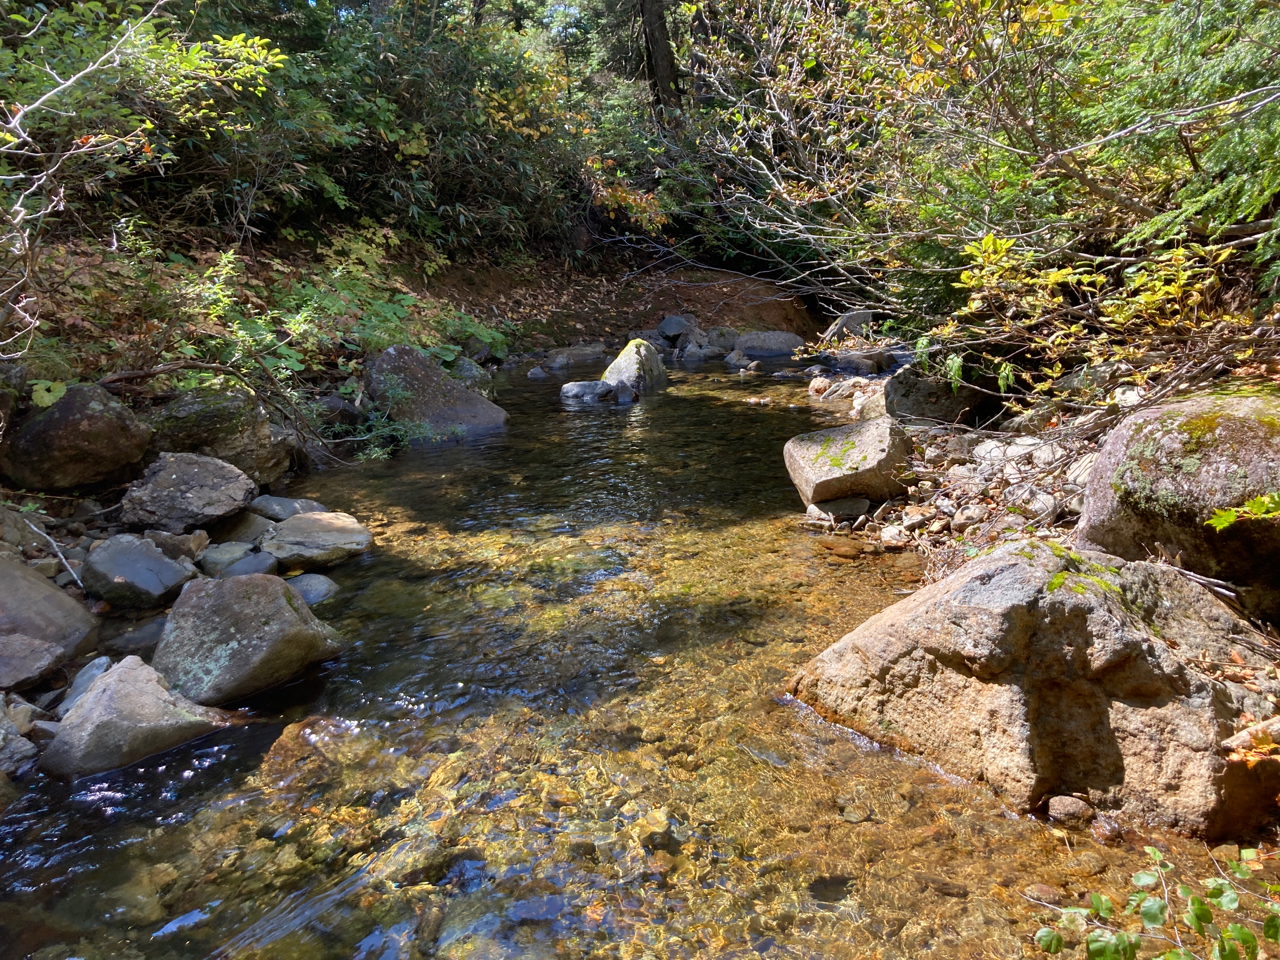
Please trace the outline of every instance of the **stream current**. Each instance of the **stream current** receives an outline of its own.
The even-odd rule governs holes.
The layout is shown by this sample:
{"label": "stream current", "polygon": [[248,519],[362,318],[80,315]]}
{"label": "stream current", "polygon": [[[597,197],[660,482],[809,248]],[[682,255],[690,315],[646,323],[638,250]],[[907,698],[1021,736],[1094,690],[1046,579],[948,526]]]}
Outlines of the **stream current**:
{"label": "stream current", "polygon": [[[331,572],[342,592],[315,610],[349,641],[345,654],[285,688],[240,706],[252,721],[121,771],[65,785],[36,777],[0,821],[0,956],[64,959],[390,960],[420,958],[811,958],[1022,957],[1046,911],[1022,894],[1033,883],[1068,902],[1088,889],[1122,887],[1152,839],[1131,834],[1111,847],[1008,813],[988,791],[881,749],[777,693],[793,670],[918,581],[916,555],[839,555],[795,523],[799,503],[780,456],[788,437],[838,422],[806,397],[804,381],[738,376],[716,364],[673,372],[670,389],[631,407],[561,404],[558,380],[499,379],[499,400],[511,415],[507,431],[475,442],[414,450],[384,462],[314,474],[290,490],[357,516],[376,532],[376,550]],[[1195,859],[1197,845],[1161,837],[1171,855]]]}

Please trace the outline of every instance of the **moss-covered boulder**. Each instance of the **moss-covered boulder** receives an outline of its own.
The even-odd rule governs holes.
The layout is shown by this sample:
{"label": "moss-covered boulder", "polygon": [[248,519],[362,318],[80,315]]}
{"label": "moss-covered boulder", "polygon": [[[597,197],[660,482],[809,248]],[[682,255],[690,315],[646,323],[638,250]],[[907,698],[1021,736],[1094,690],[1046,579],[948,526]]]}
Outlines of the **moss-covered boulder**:
{"label": "moss-covered boulder", "polygon": [[9,434],[0,467],[17,487],[33,490],[63,490],[96,483],[119,476],[121,471],[141,462],[152,430],[104,389],[93,384],[67,386],[64,395],[47,408],[34,411],[19,422]]}
{"label": "moss-covered boulder", "polygon": [[784,459],[791,478],[805,504],[851,497],[863,497],[876,501],[889,500],[906,492],[899,476],[906,468],[911,446],[903,428],[892,417],[881,416],[848,425],[793,437],[784,447]]}
{"label": "moss-covered boulder", "polygon": [[278,577],[262,574],[219,580],[203,580],[190,583],[172,607],[153,660],[153,667],[179,692],[199,704],[214,705],[242,698],[285,682],[308,665],[332,657],[342,649],[337,634],[314,616],[298,592]]}
{"label": "moss-covered boulder", "polygon": [[419,425],[430,436],[470,435],[492,431],[504,426],[508,416],[504,410],[450,376],[436,360],[413,346],[399,345],[388,348],[371,364],[367,376],[368,393],[395,423]]}
{"label": "moss-covered boulder", "polygon": [[153,458],[161,452],[198,454],[219,459],[238,468],[259,484],[269,484],[280,478],[288,468],[296,443],[292,433],[271,423],[266,409],[256,396],[239,384],[221,385],[214,384],[187,390],[155,412],[150,421],[154,431],[148,451]]}
{"label": "moss-covered boulder", "polygon": [[1206,524],[1216,510],[1236,507],[1259,495],[1280,491],[1280,391],[1268,387],[1201,396],[1141,411],[1122,422],[1106,439],[1089,475],[1078,533],[1079,542],[1130,559],[1144,559],[1162,547],[1171,555],[1181,554],[1182,565],[1192,571],[1239,585],[1244,605],[1255,614],[1271,620],[1280,620],[1280,527],[1268,521],[1239,521],[1219,532]]}
{"label": "moss-covered boulder", "polygon": [[645,340],[633,339],[622,350],[601,376],[601,380],[614,385],[625,384],[640,395],[663,388],[667,381],[666,369],[661,357],[652,344]]}

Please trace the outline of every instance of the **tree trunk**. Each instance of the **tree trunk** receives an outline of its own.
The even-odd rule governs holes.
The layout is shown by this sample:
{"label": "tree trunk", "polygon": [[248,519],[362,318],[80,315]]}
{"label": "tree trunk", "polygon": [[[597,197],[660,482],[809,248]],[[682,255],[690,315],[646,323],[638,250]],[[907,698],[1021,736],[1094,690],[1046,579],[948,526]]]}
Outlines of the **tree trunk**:
{"label": "tree trunk", "polygon": [[676,61],[662,0],[638,0],[645,43],[645,70],[652,94],[654,106],[662,110],[674,110],[679,108],[680,98],[677,82],[678,75]]}

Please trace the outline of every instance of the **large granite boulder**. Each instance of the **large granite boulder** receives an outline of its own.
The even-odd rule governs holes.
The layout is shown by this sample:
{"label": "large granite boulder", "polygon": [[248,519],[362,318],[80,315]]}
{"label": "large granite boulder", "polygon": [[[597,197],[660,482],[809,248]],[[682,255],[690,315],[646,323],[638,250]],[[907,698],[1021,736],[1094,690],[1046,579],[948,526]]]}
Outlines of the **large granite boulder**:
{"label": "large granite boulder", "polygon": [[[1015,810],[1032,811],[1056,795],[1083,795],[1098,809],[1120,811],[1205,837],[1244,832],[1274,815],[1280,780],[1280,760],[1251,765],[1232,761],[1222,743],[1234,734],[1233,720],[1248,712],[1263,718],[1275,710],[1265,697],[1280,691],[1280,683],[1266,679],[1267,661],[1240,643],[1251,630],[1204,589],[1170,567],[1030,542],[1007,543],[873,617],[807,664],[789,684],[793,693],[825,715],[880,741],[921,754],[957,775],[989,783]],[[1239,657],[1236,682],[1206,673]]]}
{"label": "large granite boulder", "polygon": [[271,484],[285,473],[297,444],[291,431],[273,427],[265,407],[248,389],[238,384],[204,386],[185,391],[151,415],[150,422],[154,430],[149,449],[153,456],[162,452],[177,453],[193,453],[218,459],[237,467],[259,484]]}
{"label": "large granite boulder", "polygon": [[802,337],[794,333],[783,331],[758,331],[740,334],[736,339],[733,349],[753,358],[790,356],[803,347],[805,342]]}
{"label": "large granite boulder", "polygon": [[733,350],[738,334],[736,330],[726,327],[714,327],[705,330],[694,326],[684,330],[677,341],[675,349],[676,357],[689,362],[698,362],[709,359],[724,357]]}
{"label": "large granite boulder", "polygon": [[98,622],[84,607],[54,585],[50,580],[23,564],[0,558],[0,635],[19,634],[57,644],[70,657],[75,657],[91,649],[96,638]]}
{"label": "large granite boulder", "polygon": [[129,656],[97,678],[61,721],[54,738],[40,758],[41,767],[55,776],[72,779],[125,766],[233,723],[232,715],[198,705],[170,691],[163,677],[136,656]]}
{"label": "large granite boulder", "polygon": [[1183,567],[1241,586],[1243,603],[1254,614],[1280,623],[1280,527],[1269,521],[1239,521],[1219,532],[1206,524],[1216,510],[1237,507],[1254,497],[1280,491],[1280,391],[1273,387],[1248,395],[1204,396],[1142,410],[1126,419],[1107,436],[1089,473],[1077,536],[1082,546],[1092,546],[1129,559],[1145,558],[1162,545],[1170,555],[1181,554]]}
{"label": "large granite boulder", "polygon": [[163,453],[148,468],[143,477],[130,485],[122,501],[122,519],[124,523],[144,528],[152,527],[165,532],[179,534],[196,527],[204,528],[218,520],[240,512],[253,500],[257,490],[257,484],[237,467],[215,458],[187,453]]}
{"label": "large granite boulder", "polygon": [[417,348],[402,345],[388,348],[371,364],[367,379],[368,393],[395,422],[419,424],[437,438],[459,433],[465,435],[489,431],[502,427],[508,418],[506,412],[448,375],[438,362]]}
{"label": "large granite boulder", "polygon": [[892,417],[882,416],[839,427],[793,437],[784,447],[784,458],[791,478],[806,505],[818,502],[853,497],[863,497],[877,501],[889,500],[904,493],[906,488],[898,478],[906,466],[912,447],[903,429]]}
{"label": "large granite boulder", "polygon": [[170,683],[174,689],[198,703],[212,705],[239,699],[285,682],[308,665],[329,658],[342,649],[336,633],[312,614],[303,598],[281,578],[260,574],[220,580],[200,580],[189,585],[172,607],[152,664]]}
{"label": "large granite boulder", "polygon": [[159,606],[174,598],[183,584],[197,576],[196,568],[188,558],[171,559],[149,539],[129,534],[122,534],[111,538],[92,551],[81,569],[81,577],[86,590],[118,608],[151,608]]}
{"label": "large granite boulder", "polygon": [[338,512],[309,512],[295,515],[278,524],[261,539],[261,551],[274,557],[285,570],[312,569],[331,566],[368,550],[373,544],[372,534],[352,516]]}
{"label": "large granite boulder", "polygon": [[0,461],[0,468],[18,487],[34,490],[62,490],[101,482],[143,459],[152,431],[125,406],[98,385],[83,384],[68,386],[64,395],[47,408],[33,412],[7,433],[8,441]]}
{"label": "large granite boulder", "polygon": [[47,677],[67,659],[67,654],[61,645],[45,640],[30,637],[20,634],[0,635],[0,690],[22,690]]}
{"label": "large granite boulder", "polygon": [[626,345],[601,376],[600,380],[615,386],[625,384],[638,394],[648,393],[665,387],[667,378],[666,369],[658,352],[651,343],[640,339],[633,339]]}
{"label": "large granite boulder", "polygon": [[938,423],[974,425],[1001,410],[999,398],[990,396],[965,383],[955,384],[945,379],[922,375],[913,364],[901,368],[887,381],[884,391],[884,402],[887,413],[907,425],[931,425]]}

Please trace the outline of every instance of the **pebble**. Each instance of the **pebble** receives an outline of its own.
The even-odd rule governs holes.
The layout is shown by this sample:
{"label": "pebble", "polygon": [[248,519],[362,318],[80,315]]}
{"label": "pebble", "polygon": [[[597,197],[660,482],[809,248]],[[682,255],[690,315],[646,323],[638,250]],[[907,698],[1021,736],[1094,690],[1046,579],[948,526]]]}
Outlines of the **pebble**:
{"label": "pebble", "polygon": [[1048,814],[1051,819],[1067,826],[1082,828],[1088,825],[1095,815],[1094,809],[1085,801],[1072,796],[1053,796],[1048,803]]}

